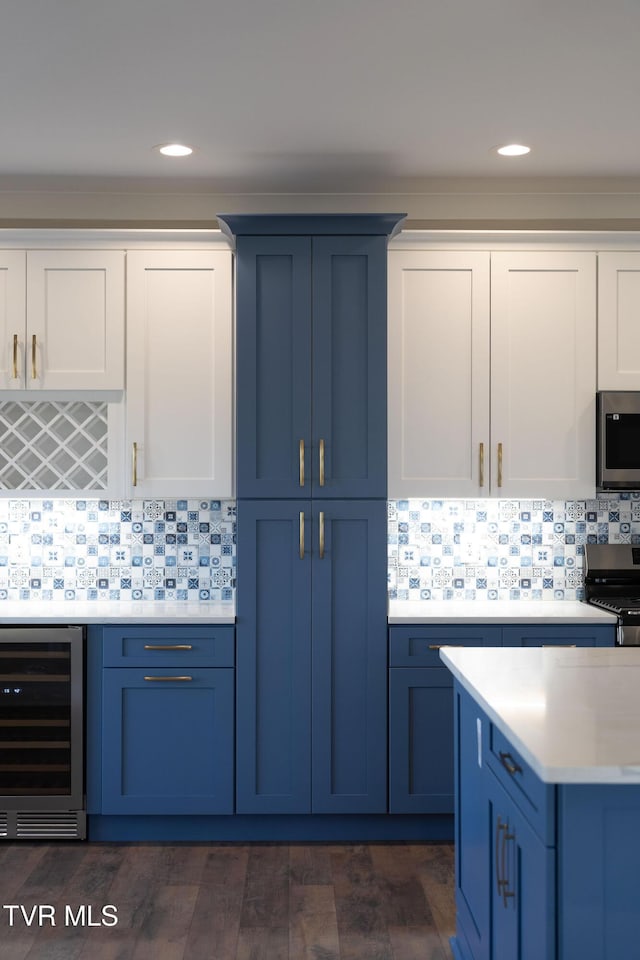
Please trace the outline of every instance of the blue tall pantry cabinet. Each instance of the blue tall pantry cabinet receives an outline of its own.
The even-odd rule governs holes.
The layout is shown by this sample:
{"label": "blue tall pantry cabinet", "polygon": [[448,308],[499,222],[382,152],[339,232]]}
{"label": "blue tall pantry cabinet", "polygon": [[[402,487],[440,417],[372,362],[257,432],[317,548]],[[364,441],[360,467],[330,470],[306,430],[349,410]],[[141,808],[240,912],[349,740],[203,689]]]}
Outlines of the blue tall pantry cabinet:
{"label": "blue tall pantry cabinet", "polygon": [[238,520],[236,813],[242,814],[375,814],[387,811],[386,391],[386,274],[387,240],[403,218],[397,215],[239,216],[218,217],[236,243],[237,387],[237,474]]}

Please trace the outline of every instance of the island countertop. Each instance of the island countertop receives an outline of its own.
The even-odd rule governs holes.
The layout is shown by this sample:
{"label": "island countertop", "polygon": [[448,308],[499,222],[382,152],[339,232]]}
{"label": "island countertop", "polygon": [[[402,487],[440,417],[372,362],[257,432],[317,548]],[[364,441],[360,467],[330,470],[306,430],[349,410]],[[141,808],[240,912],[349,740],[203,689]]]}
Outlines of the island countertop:
{"label": "island countertop", "polygon": [[455,677],[543,781],[549,783],[640,784],[640,648],[470,648],[442,647],[439,655]]}
{"label": "island countertop", "polygon": [[599,624],[604,625],[616,623],[616,615],[582,602],[566,600],[532,601],[521,600],[493,601],[472,600],[462,601],[413,601],[391,600],[388,607],[388,623],[394,625],[441,622],[455,624],[509,623],[516,624],[545,622],[549,624]]}

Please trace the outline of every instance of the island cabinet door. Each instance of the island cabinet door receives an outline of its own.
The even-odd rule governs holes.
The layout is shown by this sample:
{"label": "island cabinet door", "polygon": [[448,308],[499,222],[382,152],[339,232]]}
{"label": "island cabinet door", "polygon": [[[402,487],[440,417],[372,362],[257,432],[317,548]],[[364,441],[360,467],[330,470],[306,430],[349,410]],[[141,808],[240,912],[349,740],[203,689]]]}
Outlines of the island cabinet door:
{"label": "island cabinet door", "polygon": [[491,874],[492,960],[555,960],[555,849],[546,846],[489,770],[487,774],[490,812],[493,860]]}
{"label": "island cabinet door", "polygon": [[486,786],[487,774],[483,759],[483,751],[489,732],[488,720],[469,695],[456,683],[454,689],[454,738],[457,745],[455,765],[455,778],[456,940],[462,960],[491,960],[490,943],[491,814]]}
{"label": "island cabinet door", "polygon": [[640,956],[639,935],[638,881],[640,858],[640,785],[629,783],[609,784],[566,784],[558,787],[558,960],[623,960]]}

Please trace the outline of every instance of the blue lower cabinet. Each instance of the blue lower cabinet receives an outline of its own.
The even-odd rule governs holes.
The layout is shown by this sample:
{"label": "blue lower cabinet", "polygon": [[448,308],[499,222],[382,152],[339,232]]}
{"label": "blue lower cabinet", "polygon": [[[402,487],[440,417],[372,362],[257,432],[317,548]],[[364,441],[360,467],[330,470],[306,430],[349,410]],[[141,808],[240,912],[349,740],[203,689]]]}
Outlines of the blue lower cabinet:
{"label": "blue lower cabinet", "polygon": [[533,624],[512,625],[503,627],[502,632],[502,645],[511,647],[572,646],[615,646],[615,625],[561,624],[535,623]]}
{"label": "blue lower cabinet", "polygon": [[233,812],[233,776],[234,670],[189,667],[181,673],[170,668],[110,668],[103,671],[102,706],[103,735],[102,744],[102,814],[224,814]]}
{"label": "blue lower cabinet", "polygon": [[533,830],[526,818],[496,779],[487,771],[487,784],[491,821],[492,848],[494,852],[491,883],[491,900],[492,957],[496,960],[552,960],[555,956],[555,849],[546,846],[541,838]]}
{"label": "blue lower cabinet", "polygon": [[501,646],[501,627],[493,625],[417,625],[413,626],[389,626],[389,812],[396,814],[454,814],[454,796],[453,683],[451,674],[440,659],[439,650],[442,645]]}
{"label": "blue lower cabinet", "polygon": [[386,502],[380,501],[238,501],[237,686],[237,777],[236,808],[238,813],[384,813],[386,809]]}
{"label": "blue lower cabinet", "polygon": [[440,667],[425,668],[397,668],[389,671],[389,812],[399,814],[414,813],[452,814],[454,809],[453,770],[452,680],[449,671]]}
{"label": "blue lower cabinet", "polygon": [[456,685],[454,691],[455,785],[456,804],[455,813],[455,889],[457,950],[453,951],[457,960],[492,960],[490,933],[491,903],[491,814],[483,756],[483,746],[489,735],[488,721],[469,696]]}

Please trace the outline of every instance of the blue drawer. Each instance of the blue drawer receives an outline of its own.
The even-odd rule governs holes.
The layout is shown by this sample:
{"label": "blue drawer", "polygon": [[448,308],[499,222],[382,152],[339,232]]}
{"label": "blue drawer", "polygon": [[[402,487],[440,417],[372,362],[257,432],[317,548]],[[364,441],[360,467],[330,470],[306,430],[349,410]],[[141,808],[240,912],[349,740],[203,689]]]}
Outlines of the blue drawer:
{"label": "blue drawer", "polygon": [[235,662],[235,627],[231,625],[163,625],[143,626],[128,625],[107,626],[103,628],[103,666],[108,667],[178,667],[182,664],[205,667],[233,667]]}

